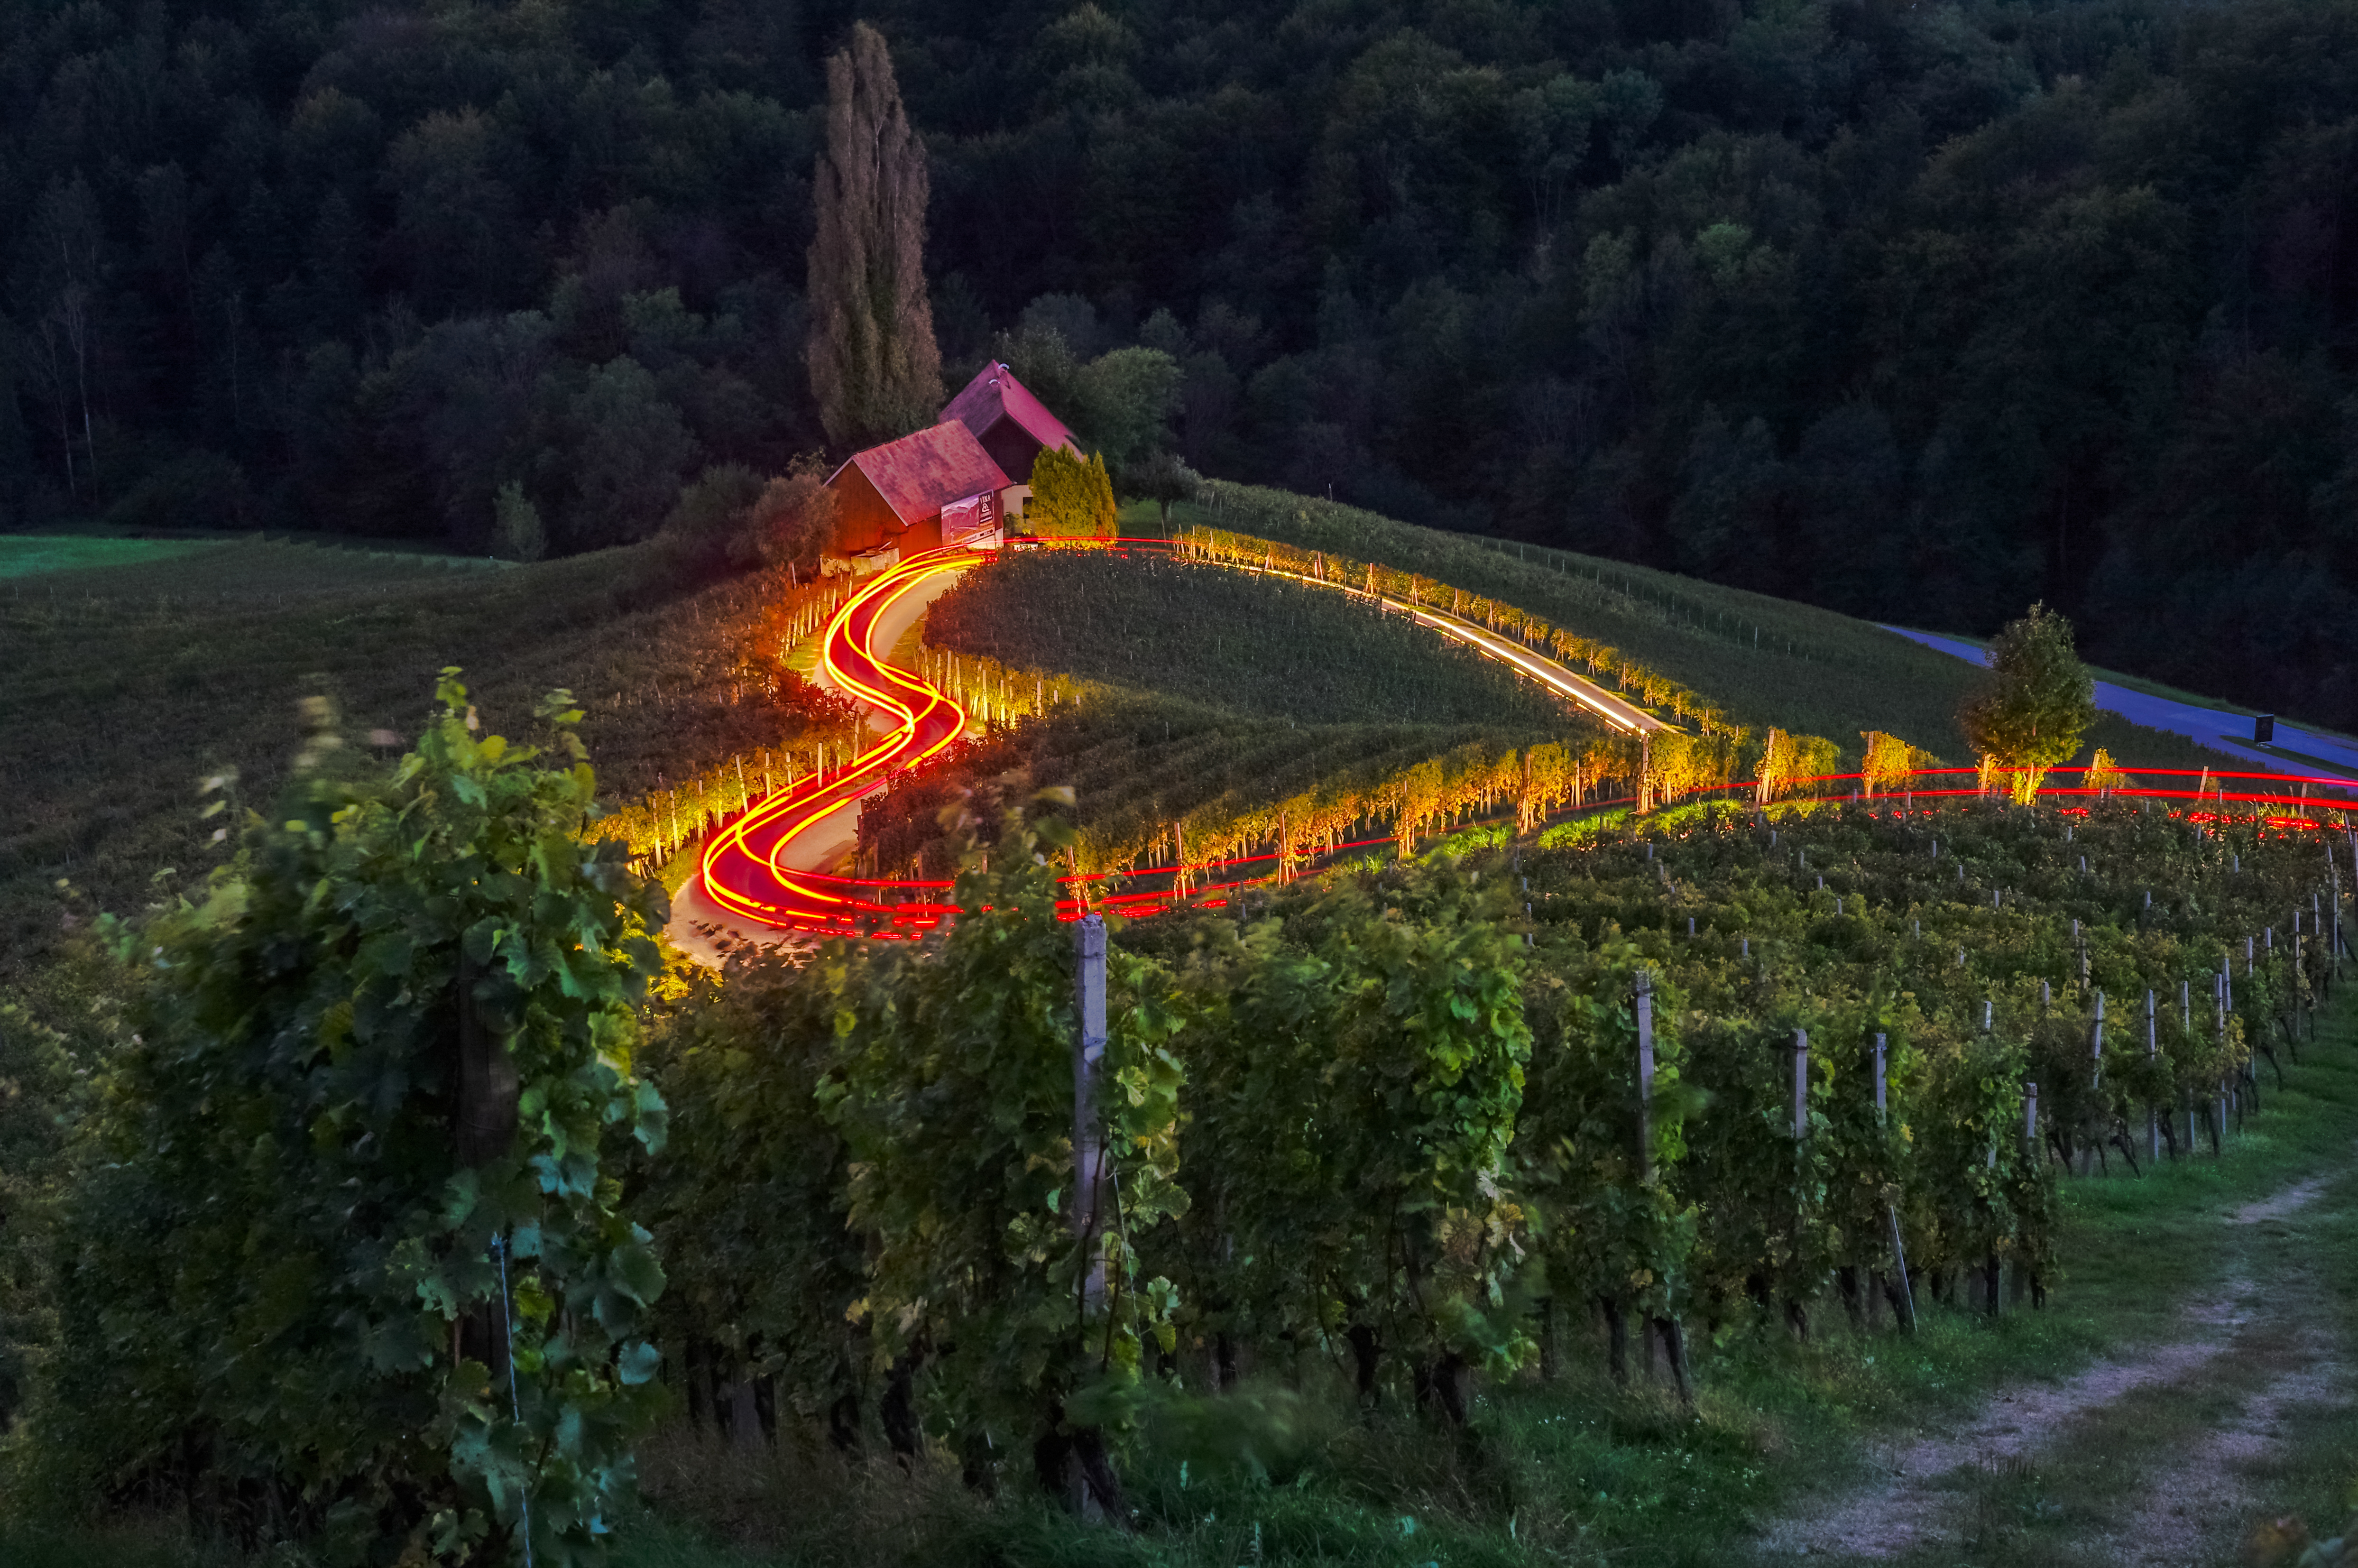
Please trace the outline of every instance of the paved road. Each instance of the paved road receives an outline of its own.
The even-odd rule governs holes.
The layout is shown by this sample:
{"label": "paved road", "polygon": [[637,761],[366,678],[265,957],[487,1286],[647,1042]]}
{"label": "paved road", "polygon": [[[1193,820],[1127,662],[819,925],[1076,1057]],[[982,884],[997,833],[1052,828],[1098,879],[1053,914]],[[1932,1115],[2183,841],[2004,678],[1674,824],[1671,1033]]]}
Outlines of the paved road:
{"label": "paved road", "polygon": [[[2270,772],[2313,776],[2314,766],[2255,749],[2250,742],[2253,726],[2248,715],[2190,705],[2097,680],[2094,697],[2098,707],[2147,727],[2184,736],[2213,749],[2243,758]],[[2358,743],[2277,720],[2275,732],[2275,744],[2358,776]],[[1887,630],[1924,645],[1981,665],[1985,657],[1983,648],[1963,639],[1887,626]]]}

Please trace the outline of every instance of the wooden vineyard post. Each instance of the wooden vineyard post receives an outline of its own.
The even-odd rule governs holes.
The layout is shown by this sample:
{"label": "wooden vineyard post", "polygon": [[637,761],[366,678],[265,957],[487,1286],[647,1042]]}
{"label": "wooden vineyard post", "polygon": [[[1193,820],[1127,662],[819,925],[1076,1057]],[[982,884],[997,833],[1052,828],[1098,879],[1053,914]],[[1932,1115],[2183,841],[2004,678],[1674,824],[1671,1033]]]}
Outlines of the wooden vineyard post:
{"label": "wooden vineyard post", "polygon": [[1806,1029],[1795,1029],[1793,1050],[1793,1134],[1798,1149],[1807,1135],[1808,1037]]}
{"label": "wooden vineyard post", "polygon": [[1650,1184],[1654,1176],[1653,1153],[1650,1128],[1650,1096],[1654,1069],[1654,1056],[1651,979],[1650,971],[1640,970],[1637,976],[1635,1003],[1638,1039],[1639,1108],[1638,1114],[1639,1149],[1642,1179]]}
{"label": "wooden vineyard post", "polygon": [[[1808,1182],[1806,1139],[1808,1130],[1807,1098],[1809,1057],[1807,1030],[1796,1028],[1793,1038],[1793,1137],[1796,1213],[1795,1246],[1797,1253],[1807,1224],[1807,1193]],[[1804,1308],[1798,1299],[1787,1299],[1787,1319],[1798,1337],[1806,1339],[1808,1331]]]}
{"label": "wooden vineyard post", "polygon": [[[476,996],[478,967],[460,946],[452,998],[456,1005],[457,1101],[453,1130],[453,1160],[460,1168],[474,1172],[511,1152],[520,1122],[521,1075],[509,1040],[481,1012]],[[490,1303],[479,1303],[464,1310],[451,1326],[453,1356],[479,1360],[495,1379],[514,1377],[509,1353],[512,1338],[501,1330],[506,1320],[507,1294],[503,1286],[501,1319],[494,1319]],[[492,1239],[494,1249],[507,1245],[504,1230]]]}
{"label": "wooden vineyard post", "polygon": [[[2105,1017],[2104,994],[2099,989],[2094,992],[2094,1011],[2091,1033],[2092,1086],[2091,1098],[2101,1104],[2104,1036]],[[2084,1145],[2081,1152],[2079,1173],[2084,1176],[2094,1168],[2096,1155],[2102,1141],[2100,1134],[2097,1141]]]}
{"label": "wooden vineyard post", "polygon": [[1075,1198],[1072,1213],[1072,1227],[1088,1259],[1083,1286],[1086,1307],[1093,1314],[1103,1309],[1106,1294],[1106,1275],[1101,1249],[1095,1245],[1103,1176],[1100,1138],[1096,1111],[1096,1079],[1107,1048],[1106,990],[1107,931],[1101,915],[1088,914],[1076,923],[1076,997],[1080,1028],[1075,1046]]}
{"label": "wooden vineyard post", "polygon": [[[2147,1005],[2147,1056],[2149,1065],[2158,1060],[2157,1015],[2156,993],[2149,988]],[[2158,1107],[2148,1105],[2148,1129],[2149,1161],[2158,1165],[2160,1151],[2160,1125]]]}
{"label": "wooden vineyard post", "polygon": [[[1655,1065],[1653,1029],[1653,984],[1650,971],[1640,970],[1636,979],[1635,1008],[1638,1030],[1639,1063],[1639,1134],[1641,1177],[1650,1186],[1656,1175],[1650,1119],[1650,1100]],[[1692,1407],[1693,1398],[1681,1323],[1673,1311],[1650,1316],[1650,1333],[1647,1337],[1647,1363],[1650,1374],[1655,1342],[1658,1337],[1682,1402]]]}
{"label": "wooden vineyard post", "polygon": [[[1901,1326],[1911,1333],[1915,1326],[1915,1314],[1901,1230],[1895,1202],[1886,1202],[1896,1286],[1892,1298],[1895,1308],[1901,1317]],[[1875,1045],[1875,1102],[1879,1128],[1887,1119],[1887,1034],[1877,1032]]]}

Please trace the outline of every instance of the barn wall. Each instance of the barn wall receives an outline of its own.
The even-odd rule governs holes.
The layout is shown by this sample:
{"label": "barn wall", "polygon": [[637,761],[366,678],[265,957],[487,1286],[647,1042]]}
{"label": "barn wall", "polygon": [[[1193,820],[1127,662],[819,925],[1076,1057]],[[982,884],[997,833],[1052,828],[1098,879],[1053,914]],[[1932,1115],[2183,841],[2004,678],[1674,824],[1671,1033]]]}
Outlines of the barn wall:
{"label": "barn wall", "polygon": [[1001,416],[979,438],[981,446],[1013,484],[1029,484],[1037,454],[1043,447],[1013,419]]}
{"label": "barn wall", "polygon": [[901,558],[905,560],[914,555],[941,547],[942,537],[938,513],[912,524],[899,538]]}
{"label": "barn wall", "polygon": [[836,553],[848,557],[880,546],[899,531],[899,522],[872,483],[857,466],[846,466],[831,486],[837,497]]}

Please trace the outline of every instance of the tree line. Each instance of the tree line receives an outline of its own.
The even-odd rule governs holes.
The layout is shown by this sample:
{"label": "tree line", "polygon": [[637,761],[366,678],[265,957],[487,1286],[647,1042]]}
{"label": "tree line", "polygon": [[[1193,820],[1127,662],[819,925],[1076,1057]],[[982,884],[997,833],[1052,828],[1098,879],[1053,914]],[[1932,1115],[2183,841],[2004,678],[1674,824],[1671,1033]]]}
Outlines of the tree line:
{"label": "tree line", "polygon": [[[2322,719],[2358,722],[2342,630],[2353,616],[2348,420],[2356,262],[2340,239],[2357,115],[2358,5],[2307,0],[2198,11],[2142,0],[2018,5],[1396,5],[1299,14],[1266,0],[1158,11],[903,0],[869,10],[899,88],[858,100],[872,129],[904,113],[900,166],[922,176],[923,287],[893,259],[893,297],[926,316],[946,384],[1002,355],[1138,490],[1155,458],[1436,522],[1674,567],[1852,611],[1986,631],[2038,598],[2074,615],[2096,657]],[[487,546],[528,502],[558,551],[652,532],[708,468],[761,475],[928,409],[926,343],[883,343],[908,384],[829,422],[809,280],[828,180],[828,59],[863,70],[849,6],[708,3],[394,15],[317,0],[191,8],[1,8],[0,504],[9,518],[319,527]]]}

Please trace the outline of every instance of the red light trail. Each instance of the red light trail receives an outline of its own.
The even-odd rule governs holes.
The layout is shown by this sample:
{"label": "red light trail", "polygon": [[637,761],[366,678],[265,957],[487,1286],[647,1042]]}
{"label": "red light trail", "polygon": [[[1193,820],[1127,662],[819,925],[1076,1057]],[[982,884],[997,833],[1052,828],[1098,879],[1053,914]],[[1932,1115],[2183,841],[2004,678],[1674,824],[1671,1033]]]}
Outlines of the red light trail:
{"label": "red light trail", "polygon": [[[857,804],[897,774],[922,765],[946,750],[968,727],[964,709],[921,675],[889,663],[874,645],[884,617],[911,593],[944,574],[966,570],[986,557],[956,547],[916,557],[884,572],[844,603],[820,632],[819,666],[835,684],[895,721],[892,730],[831,775],[819,774],[766,797],[716,831],[702,853],[698,875],[707,897],[735,923],[777,930],[913,938],[957,914],[946,881],[854,878],[788,865],[828,817]],[[2350,791],[2349,779],[2215,772],[2203,775],[2210,790],[2136,785],[2114,789],[2113,795],[2172,801],[2199,821],[2231,806],[2289,808],[2267,820],[2277,828],[2321,827],[2305,815],[2311,810],[2347,816],[2358,805],[2261,791],[2227,793],[2226,780],[2250,778]],[[1467,636],[1455,618],[1420,612],[1417,619],[1443,633],[1461,637],[1558,693],[1581,702],[1624,732],[1660,721],[1613,698],[1609,707],[1552,678],[1537,660],[1501,638]],[[1235,871],[1237,880],[1200,887],[1195,900],[1214,908],[1228,901],[1217,895],[1275,879],[1242,873],[1242,868],[1278,859],[1273,852],[1187,868],[1193,871]],[[1980,799],[1980,789],[1933,787],[1864,799],[1846,793],[1789,797],[1777,805],[1858,803],[1887,806],[1902,795],[1931,800]],[[1098,895],[1092,903],[1126,914],[1150,914],[1176,901],[1172,891],[1132,891]],[[1785,787],[1839,786],[1861,776],[1845,774],[1791,781]],[[2123,773],[2193,779],[2190,770],[2123,769]],[[2093,797],[2100,791],[2053,785],[2043,795]],[[1394,842],[1387,837],[1336,847],[1338,855]],[[1369,597],[1347,586],[1303,576],[1297,579]],[[1060,902],[1060,913],[1074,918],[1084,907],[1078,899]],[[1111,542],[1073,542],[1057,547],[1104,548]],[[1974,769],[1942,769],[1920,775],[1974,774]],[[1580,810],[1630,803],[1594,800]],[[1426,608],[1394,602],[1390,608],[1417,613]],[[1721,787],[1727,793],[1756,788],[1746,783]],[[1065,881],[1111,880],[1092,874]]]}
{"label": "red light trail", "polygon": [[707,896],[734,919],[763,927],[807,931],[913,933],[932,927],[956,909],[934,897],[949,884],[881,879],[856,879],[788,866],[787,860],[827,817],[860,801],[893,774],[918,766],[945,750],[966,729],[966,715],[957,704],[919,675],[887,663],[872,645],[882,616],[923,583],[975,564],[973,552],[954,549],[920,556],[888,570],[845,602],[820,633],[819,666],[838,687],[896,719],[895,728],[830,776],[818,775],[768,796],[716,832],[704,851],[698,873]]}

